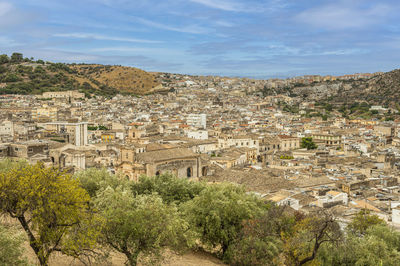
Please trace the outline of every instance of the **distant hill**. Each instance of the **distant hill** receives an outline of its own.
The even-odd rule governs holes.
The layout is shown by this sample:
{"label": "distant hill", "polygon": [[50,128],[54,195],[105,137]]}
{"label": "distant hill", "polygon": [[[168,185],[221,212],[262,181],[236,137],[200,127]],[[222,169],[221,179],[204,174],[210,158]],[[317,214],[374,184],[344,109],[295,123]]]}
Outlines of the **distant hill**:
{"label": "distant hill", "polygon": [[261,92],[266,96],[271,95],[284,94],[293,97],[301,97],[305,100],[326,101],[336,106],[352,104],[356,102],[365,102],[371,105],[380,105],[397,109],[400,109],[400,69],[385,73],[379,74],[370,78],[355,80],[342,80],[315,82],[309,85],[293,83],[284,87],[272,89],[264,87],[264,88]]}
{"label": "distant hill", "polygon": [[351,94],[352,98],[357,99],[363,99],[367,101],[372,104],[377,104],[382,105],[399,109],[400,105],[400,70],[398,69],[383,74],[361,83],[355,85],[353,89]]}
{"label": "distant hill", "polygon": [[36,61],[18,56],[10,56],[0,55],[0,94],[40,94],[47,91],[79,90],[88,96],[93,95],[113,96],[117,94],[144,95],[164,90],[153,74],[144,71],[137,68],[129,67],[92,64],[69,64],[46,62],[39,60]]}
{"label": "distant hill", "polygon": [[396,109],[400,109],[400,70],[394,70],[389,72],[381,74],[366,80],[358,80],[342,82],[336,82],[332,84],[328,84],[327,89],[330,95],[326,100],[337,106],[342,105],[350,105],[358,102],[359,103],[366,102],[369,106],[374,105],[379,105]]}

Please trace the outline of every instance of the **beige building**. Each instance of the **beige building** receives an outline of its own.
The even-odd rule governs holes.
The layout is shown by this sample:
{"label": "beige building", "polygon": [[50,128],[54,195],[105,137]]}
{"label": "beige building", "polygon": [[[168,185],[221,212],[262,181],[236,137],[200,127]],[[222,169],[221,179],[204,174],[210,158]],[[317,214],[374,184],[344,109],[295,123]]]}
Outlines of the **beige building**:
{"label": "beige building", "polygon": [[202,170],[200,155],[193,152],[189,149],[183,148],[173,148],[165,149],[167,148],[149,151],[144,151],[144,148],[137,149],[134,146],[121,148],[120,157],[120,163],[116,169],[130,179],[137,181],[140,175],[155,176],[170,172],[180,178],[197,178],[202,176]]}
{"label": "beige building", "polygon": [[56,92],[44,92],[40,98],[59,98],[72,99],[76,99],[85,98],[85,94],[77,91],[58,91]]}
{"label": "beige building", "polygon": [[0,123],[0,136],[3,135],[10,136],[14,136],[14,123],[11,121],[7,121],[7,120]]}
{"label": "beige building", "polygon": [[76,146],[84,146],[88,145],[88,133],[87,124],[89,124],[85,122],[77,123],[60,122],[56,122],[52,123],[44,123],[45,129],[48,133],[65,134],[69,135],[68,136],[68,142],[73,144]]}
{"label": "beige building", "polygon": [[327,146],[341,146],[342,142],[342,137],[341,135],[331,134],[313,134],[312,137],[313,141],[318,144],[319,143],[325,144]]}
{"label": "beige building", "polygon": [[395,128],[390,126],[374,126],[374,131],[376,135],[381,136],[385,136],[389,137],[394,136],[395,132]]}
{"label": "beige building", "polygon": [[285,135],[279,135],[278,137],[280,141],[280,150],[283,151],[288,151],[298,149],[300,148],[300,139],[298,138]]}
{"label": "beige building", "polygon": [[52,107],[44,106],[46,107],[41,107],[33,109],[32,112],[32,119],[35,120],[44,120],[57,121],[58,108],[56,107]]}

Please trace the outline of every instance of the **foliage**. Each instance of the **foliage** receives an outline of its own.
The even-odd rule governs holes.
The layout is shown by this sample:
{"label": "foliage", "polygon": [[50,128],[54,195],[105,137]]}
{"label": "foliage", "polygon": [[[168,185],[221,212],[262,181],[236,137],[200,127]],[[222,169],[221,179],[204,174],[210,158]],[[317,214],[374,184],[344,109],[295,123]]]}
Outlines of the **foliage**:
{"label": "foliage", "polygon": [[4,54],[0,55],[0,64],[4,64],[8,63],[10,59],[9,58],[7,54]]}
{"label": "foliage", "polygon": [[348,226],[348,230],[355,234],[359,234],[364,235],[369,228],[375,225],[384,224],[385,224],[385,221],[380,218],[376,215],[371,215],[369,210],[361,210],[360,212],[356,214],[352,221]]}
{"label": "foliage", "polygon": [[23,61],[23,54],[14,52],[11,56],[10,61],[13,63],[19,63]]}
{"label": "foliage", "polygon": [[120,177],[109,173],[106,169],[89,168],[78,172],[73,176],[80,181],[80,185],[85,189],[92,198],[95,197],[100,190],[104,190],[108,187],[115,189],[119,187],[127,188],[130,183],[128,180],[120,178]]}
{"label": "foliage", "polygon": [[[5,173],[4,171],[0,172],[0,211],[18,220],[28,237],[29,243],[36,255],[41,265],[47,265],[49,257],[54,251],[58,251],[70,255],[77,257],[81,254],[83,247],[93,247],[97,232],[95,226],[83,226],[91,222],[91,217],[87,211],[87,205],[89,200],[89,196],[86,191],[79,187],[78,182],[70,176],[56,169],[46,168],[42,164],[37,164],[32,166],[24,163],[5,163],[4,163],[10,170]],[[85,231],[80,229],[85,227]]]}
{"label": "foliage", "polygon": [[93,131],[99,130],[103,130],[105,131],[109,130],[106,126],[100,125],[96,126],[88,126],[88,130]]}
{"label": "foliage", "polygon": [[313,141],[312,137],[304,137],[303,139],[302,137],[301,144],[301,148],[307,148],[307,150],[311,150],[319,148],[318,147]]}
{"label": "foliage", "polygon": [[335,220],[333,216],[327,213],[320,213],[303,218],[294,225],[292,233],[286,233],[283,235],[284,245],[284,254],[289,265],[302,265],[311,262],[316,258],[321,247],[328,243],[332,243],[334,244],[340,242],[342,237],[342,233],[338,224]]}
{"label": "foliage", "polygon": [[289,160],[290,159],[294,159],[294,157],[289,155],[281,155],[280,158],[281,159]]}
{"label": "foliage", "polygon": [[288,207],[278,206],[272,205],[267,212],[259,218],[248,220],[243,223],[243,227],[238,237],[228,249],[225,255],[224,261],[232,265],[281,265],[282,263],[280,254],[282,253],[283,243],[281,237],[282,235],[291,233],[296,221],[295,215],[287,212]]}
{"label": "foliage", "polygon": [[193,199],[195,196],[199,195],[202,190],[205,189],[205,184],[200,182],[194,182],[184,178],[178,178],[170,174],[166,173],[159,176],[150,177],[144,176],[140,176],[138,183],[132,183],[131,188],[134,194],[135,195],[150,194],[155,193],[159,194],[165,203],[174,203],[178,204],[186,202]]}
{"label": "foliage", "polygon": [[22,245],[24,240],[24,236],[16,231],[1,225],[0,226],[0,265],[9,266],[17,266],[28,265],[27,259],[23,256],[24,252]]}
{"label": "foliage", "polygon": [[294,114],[300,113],[299,112],[299,107],[295,105],[289,105],[285,103],[284,102],[283,111],[284,111]]}
{"label": "foliage", "polygon": [[2,80],[4,82],[14,82],[21,81],[21,78],[15,74],[9,74],[5,76]]}
{"label": "foliage", "polygon": [[319,255],[319,260],[324,265],[332,265],[336,266],[343,265],[363,265],[367,266],[384,265],[397,265],[400,260],[400,234],[387,226],[382,224],[378,225],[375,225],[371,227],[366,231],[364,236],[349,234],[343,243],[336,245],[332,245],[330,244],[323,247]]}
{"label": "foliage", "polygon": [[268,265],[279,265],[279,261],[280,247],[281,243],[278,238],[274,237],[268,237],[248,236],[244,237],[230,245],[225,255],[225,261],[229,262],[230,265],[255,265],[253,266],[261,265],[259,266]]}
{"label": "foliage", "polygon": [[188,244],[187,240],[188,224],[183,219],[179,217],[177,209],[174,205],[168,205],[164,204],[159,196],[155,195],[141,195],[134,197],[130,191],[108,187],[98,195],[95,200],[95,204],[105,219],[105,224],[102,230],[102,235],[101,240],[104,245],[107,245],[119,252],[123,253],[127,258],[128,265],[136,265],[139,256],[143,262],[153,264],[161,259],[163,248],[167,247],[174,250],[181,250]]}
{"label": "foliage", "polygon": [[200,238],[203,244],[211,248],[220,248],[222,257],[229,247],[238,236],[243,226],[243,222],[249,219],[253,219],[260,216],[267,210],[268,206],[253,195],[246,194],[243,187],[229,184],[219,184],[217,185],[210,185],[200,192],[200,194],[192,200],[183,204],[182,209],[190,224],[201,234]]}

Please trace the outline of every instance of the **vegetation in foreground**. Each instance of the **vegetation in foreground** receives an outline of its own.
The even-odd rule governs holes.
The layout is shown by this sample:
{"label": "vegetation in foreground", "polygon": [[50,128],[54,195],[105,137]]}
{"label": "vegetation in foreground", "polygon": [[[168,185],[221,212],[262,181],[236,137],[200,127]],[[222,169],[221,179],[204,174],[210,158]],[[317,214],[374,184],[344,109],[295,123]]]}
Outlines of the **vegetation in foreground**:
{"label": "vegetation in foreground", "polygon": [[308,216],[287,207],[276,206],[270,202],[264,202],[251,193],[246,193],[243,187],[225,183],[209,185],[201,182],[192,182],[186,179],[178,179],[168,174],[156,177],[142,177],[136,184],[101,169],[89,169],[72,176],[53,168],[44,168],[42,164],[33,165],[5,160],[0,162],[0,211],[4,216],[15,219],[20,225],[21,231],[0,225],[0,265],[27,265],[28,261],[23,255],[22,242],[27,240],[35,253],[40,265],[48,265],[50,256],[57,252],[76,258],[88,264],[106,260],[111,250],[125,255],[127,265],[136,265],[139,261],[143,264],[154,265],[162,262],[165,248],[180,253],[190,249],[204,249],[231,265],[397,265],[400,260],[400,235],[379,218],[362,210],[343,231],[335,219],[329,212],[317,212]]}

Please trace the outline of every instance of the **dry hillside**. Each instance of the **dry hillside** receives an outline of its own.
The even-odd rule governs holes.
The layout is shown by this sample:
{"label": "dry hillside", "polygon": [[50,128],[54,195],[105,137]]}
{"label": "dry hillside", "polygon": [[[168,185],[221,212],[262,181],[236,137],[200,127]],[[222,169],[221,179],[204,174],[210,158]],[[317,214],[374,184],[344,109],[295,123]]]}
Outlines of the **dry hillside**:
{"label": "dry hillside", "polygon": [[124,94],[144,95],[156,92],[163,91],[162,85],[153,74],[144,71],[137,68],[120,66],[101,65],[93,64],[69,64],[45,62],[42,60],[33,61],[29,59],[21,59],[17,61],[13,61],[3,54],[3,61],[0,61],[0,94],[41,94],[47,91],[56,91],[77,90],[83,92],[87,95],[96,95],[113,96],[119,93]]}
{"label": "dry hillside", "polygon": [[71,65],[70,68],[76,71],[76,80],[82,84],[87,81],[91,86],[96,87],[103,85],[116,89],[118,92],[142,95],[158,91],[162,89],[159,82],[158,83],[154,75],[137,68],[120,66],[98,65]]}

